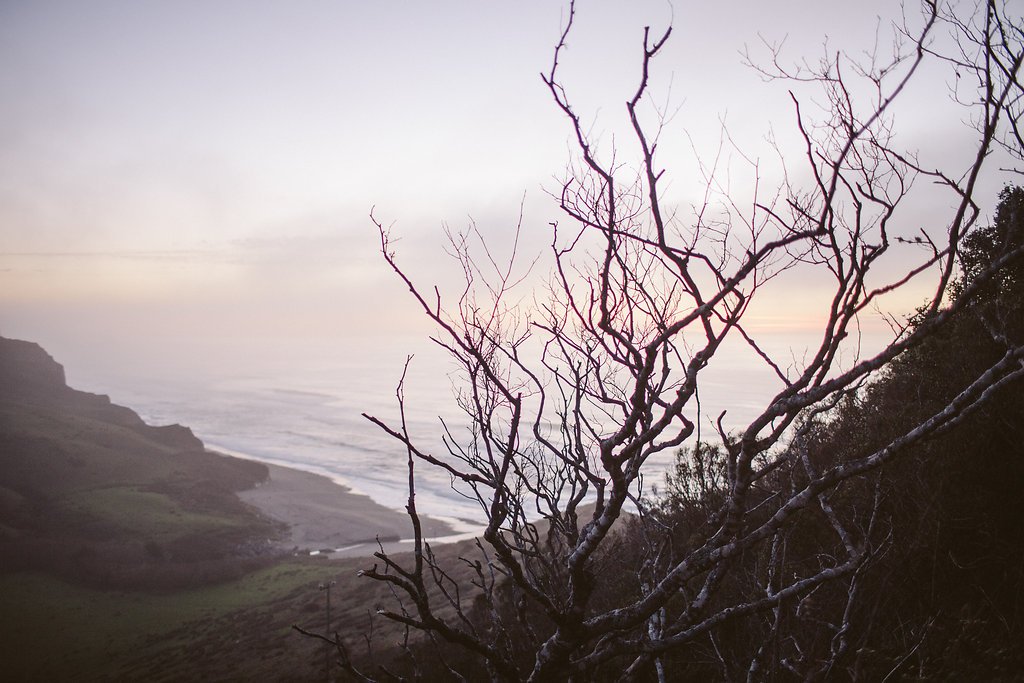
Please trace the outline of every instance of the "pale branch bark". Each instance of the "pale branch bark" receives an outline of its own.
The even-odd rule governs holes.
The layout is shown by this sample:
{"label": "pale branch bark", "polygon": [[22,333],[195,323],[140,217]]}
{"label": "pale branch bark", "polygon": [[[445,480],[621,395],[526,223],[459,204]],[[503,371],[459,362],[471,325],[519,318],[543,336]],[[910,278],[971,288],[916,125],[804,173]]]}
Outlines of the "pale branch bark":
{"label": "pale branch bark", "polygon": [[[747,210],[731,195],[716,202],[718,161],[699,167],[706,175],[705,199],[687,223],[665,201],[658,140],[666,128],[663,109],[648,123],[654,65],[673,31],[643,32],[638,84],[625,103],[625,117],[639,156],[629,167],[592,140],[560,79],[577,10],[573,2],[543,82],[568,125],[578,156],[554,197],[574,228],[553,226],[546,299],[515,298],[533,264],[519,270],[521,209],[510,258],[498,259],[474,223],[466,235],[449,234],[449,249],[466,281],[453,298],[419,287],[394,253],[390,231],[373,215],[385,260],[436,328],[434,340],[450,355],[465,380],[456,401],[471,428],[463,435],[442,423],[444,453],[425,450],[405,424],[404,374],[397,393],[400,424],[365,416],[406,448],[415,551],[411,568],[383,553],[365,576],[388,584],[411,601],[410,611],[385,611],[386,617],[459,645],[484,660],[495,678],[541,680],[585,673],[621,657],[628,677],[650,670],[667,679],[662,656],[751,614],[763,620],[763,636],[731,674],[755,680],[779,643],[781,623],[818,591],[845,585],[843,608],[824,623],[831,633],[827,650],[817,661],[797,641],[786,645],[797,654],[771,663],[811,678],[825,676],[848,656],[862,573],[877,553],[876,512],[884,467],[964,421],[1024,374],[1024,344],[1002,336],[1006,352],[948,401],[865,453],[821,465],[800,445],[816,422],[884,375],[890,366],[966,313],[989,282],[1022,254],[1023,247],[1003,253],[947,301],[963,242],[983,214],[975,195],[997,149],[1020,158],[1024,30],[1002,5],[990,0],[975,17],[962,17],[935,2],[926,2],[918,27],[898,26],[902,42],[890,62],[860,65],[841,54],[789,71],[775,52],[762,75],[790,82],[794,124],[802,146],[794,160],[783,153],[783,179],[763,197],[761,169],[746,155],[757,182]],[[721,444],[688,503],[706,508],[706,520],[676,544],[643,508],[644,473],[653,457],[682,448],[700,456],[700,385],[731,337],[747,348],[779,382],[778,391],[745,426],[730,431],[721,413],[716,424]],[[891,116],[928,63],[973,75],[971,155],[963,169],[927,168],[914,152],[898,148]],[[423,537],[415,501],[415,462],[440,469],[478,503],[486,519],[478,547],[484,561],[467,558],[492,628],[475,623],[462,588],[435,559]],[[774,358],[747,317],[753,302],[770,296],[777,277],[793,268],[818,272],[829,281],[828,302],[815,345],[801,361]],[[914,325],[896,323],[890,344],[844,362],[863,316],[922,278],[932,278],[931,294]],[[602,569],[632,506],[644,531],[634,594],[604,595]],[[827,531],[826,551],[788,575],[791,533],[807,517]],[[905,225],[913,198],[938,191],[951,207],[943,223],[912,234]],[[869,481],[876,489],[870,511],[843,505],[842,488]],[[822,119],[812,116],[797,88],[817,87],[827,106]],[[747,594],[727,593],[739,571],[752,571]],[[528,648],[532,661],[517,660],[516,648]],[[797,187],[794,162],[809,182]],[[515,596],[511,614],[502,611],[507,595]],[[742,564],[749,557],[763,558],[753,569]]]}

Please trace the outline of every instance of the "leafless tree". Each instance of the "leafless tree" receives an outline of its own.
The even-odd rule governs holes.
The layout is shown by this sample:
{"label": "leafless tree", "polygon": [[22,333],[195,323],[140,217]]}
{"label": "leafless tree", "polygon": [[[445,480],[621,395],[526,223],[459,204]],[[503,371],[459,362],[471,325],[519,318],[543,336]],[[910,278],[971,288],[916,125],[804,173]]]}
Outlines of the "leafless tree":
{"label": "leafless tree", "polygon": [[[665,118],[645,113],[651,72],[672,31],[644,32],[638,84],[625,106],[639,156],[634,165],[602,156],[559,78],[575,13],[573,4],[544,82],[568,123],[578,154],[555,196],[567,220],[552,226],[552,271],[543,298],[519,296],[521,274],[514,257],[503,264],[462,237],[451,240],[467,284],[455,301],[417,285],[399,262],[389,230],[378,221],[384,258],[422,307],[465,380],[457,399],[471,426],[467,433],[443,423],[445,453],[423,449],[406,427],[404,395],[399,390],[400,424],[368,417],[408,449],[409,511],[415,531],[414,562],[406,567],[383,551],[365,577],[393,585],[403,604],[384,615],[467,650],[498,680],[580,679],[613,663],[624,676],[666,675],[662,656],[701,637],[717,648],[716,629],[754,614],[762,620],[764,637],[742,664],[719,652],[726,674],[758,681],[770,663],[808,678],[823,677],[849,651],[849,608],[858,598],[861,573],[876,551],[875,503],[851,513],[839,494],[850,481],[876,492],[885,484],[879,471],[914,445],[950,430],[1003,386],[1024,375],[1024,346],[1006,339],[1005,354],[941,408],[866,454],[819,463],[800,448],[802,431],[940,328],[972,299],[970,287],[951,303],[944,301],[962,239],[982,213],[975,196],[983,172],[995,158],[1021,159],[1023,23],[995,0],[968,9],[925,1],[921,18],[897,24],[898,49],[891,61],[863,64],[838,53],[791,70],[774,54],[758,69],[767,78],[817,89],[818,117],[803,97],[791,92],[794,123],[803,145],[802,156],[781,158],[785,177],[772,192],[759,191],[748,206],[715,191],[720,181],[708,170],[708,202],[687,219],[665,203],[658,140]],[[910,83],[932,66],[948,68],[955,96],[971,117],[963,135],[973,141],[972,157],[964,168],[931,168],[897,145],[892,116]],[[435,559],[419,525],[415,495],[415,467],[441,468],[461,492],[476,499],[487,518],[476,556],[465,558],[477,579],[461,587]],[[774,279],[792,268],[821,273],[831,284],[830,303],[815,346],[801,361],[775,358],[744,320],[754,300],[773,296]],[[740,339],[777,378],[780,389],[745,427],[730,430],[718,415],[716,447],[704,446],[698,388],[728,339]],[[644,468],[654,456],[684,448],[704,466],[688,483],[706,516],[683,535],[660,528],[643,495]],[[919,324],[894,330],[891,342],[867,356],[843,359],[860,320],[890,294],[925,277],[934,283]],[[801,642],[782,658],[769,647],[785,611],[810,619],[816,594],[826,588],[845,595],[838,613],[820,617],[824,655],[801,659]],[[803,565],[782,557],[801,551],[794,535],[808,517],[817,516],[833,535],[829,554],[810,549]],[[948,211],[941,223],[909,233],[919,192]],[[616,530],[631,511],[640,518],[627,540]],[[629,590],[615,587],[631,551]],[[1020,254],[1006,253],[977,282]],[[751,590],[728,590],[740,580]]]}

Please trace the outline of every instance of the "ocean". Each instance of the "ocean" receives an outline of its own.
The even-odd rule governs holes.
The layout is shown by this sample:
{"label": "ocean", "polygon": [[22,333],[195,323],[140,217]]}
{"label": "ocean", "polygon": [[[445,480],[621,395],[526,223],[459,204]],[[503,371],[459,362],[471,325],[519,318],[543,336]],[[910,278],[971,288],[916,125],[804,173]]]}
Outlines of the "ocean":
{"label": "ocean", "polygon": [[[453,386],[459,382],[455,367],[440,350],[421,337],[316,341],[293,339],[275,341],[230,340],[194,342],[133,343],[122,348],[105,347],[53,355],[65,365],[69,384],[78,389],[109,395],[114,402],[129,406],[151,424],[179,423],[190,427],[209,448],[324,475],[390,508],[403,511],[407,497],[407,463],[405,447],[362,416],[365,412],[397,425],[399,416],[395,391],[408,353],[414,354],[405,383],[407,424],[416,441],[432,454],[443,453],[441,418],[462,438],[465,420],[453,399]],[[747,353],[724,354],[710,368],[701,389],[705,436],[712,434],[711,420],[728,407],[726,424],[738,426],[755,415],[758,408],[779,386]],[[417,507],[424,513],[457,522],[461,530],[479,523],[483,516],[477,503],[453,488],[449,475],[424,463],[416,463]],[[648,463],[645,489],[660,485],[672,461],[670,453]]]}

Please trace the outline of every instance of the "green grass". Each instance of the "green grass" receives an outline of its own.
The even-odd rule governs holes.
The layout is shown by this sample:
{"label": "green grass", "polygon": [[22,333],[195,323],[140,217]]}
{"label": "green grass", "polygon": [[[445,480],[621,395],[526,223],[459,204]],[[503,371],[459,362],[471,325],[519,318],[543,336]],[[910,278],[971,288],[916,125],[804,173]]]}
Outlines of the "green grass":
{"label": "green grass", "polygon": [[[83,587],[39,573],[0,574],[0,660],[3,664],[4,680],[135,680],[158,681],[225,680],[323,680],[324,644],[294,632],[293,623],[320,633],[324,630],[326,594],[317,587],[322,581],[336,581],[332,586],[332,632],[338,632],[354,656],[366,655],[365,635],[373,630],[375,651],[385,662],[403,636],[401,627],[374,615],[379,604],[394,608],[389,587],[357,576],[357,572],[375,563],[370,557],[334,560],[290,557],[234,580],[171,592],[107,591]],[[467,568],[457,558],[471,553],[468,544],[438,548],[439,557],[462,585],[468,584]]]}
{"label": "green grass", "polygon": [[27,484],[52,496],[60,496],[71,492],[114,483],[139,484],[155,481],[170,476],[174,470],[174,459],[168,456],[169,450],[126,427],[36,406],[25,407],[0,402],[0,419],[13,443],[5,461],[6,471],[0,478],[12,481],[15,489]]}
{"label": "green grass", "polygon": [[[106,592],[85,588],[37,574],[0,575],[0,652],[9,680],[65,680],[104,677],[133,677],[123,666],[148,666],[144,663],[164,658],[173,661],[207,652],[211,641],[239,642],[265,624],[258,650],[280,647],[283,658],[289,656],[286,645],[293,640],[288,612],[298,610],[306,601],[319,601],[316,583],[333,577],[338,568],[328,563],[315,564],[307,561],[285,561],[234,581],[202,588],[158,595],[135,592]],[[226,662],[251,656],[240,651],[223,653]],[[271,619],[273,614],[283,612],[284,621]],[[240,630],[233,639],[232,628]]]}
{"label": "green grass", "polygon": [[65,511],[76,516],[86,516],[123,534],[133,535],[150,540],[163,542],[186,535],[242,527],[244,522],[235,518],[187,510],[170,497],[161,493],[141,490],[135,487],[125,487],[117,486],[79,492],[68,496],[62,504]]}

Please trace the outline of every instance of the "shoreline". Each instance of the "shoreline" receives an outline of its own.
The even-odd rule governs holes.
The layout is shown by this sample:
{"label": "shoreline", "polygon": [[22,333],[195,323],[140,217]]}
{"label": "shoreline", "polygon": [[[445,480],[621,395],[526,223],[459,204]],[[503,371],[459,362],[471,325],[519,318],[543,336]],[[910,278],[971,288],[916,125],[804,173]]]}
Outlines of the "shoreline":
{"label": "shoreline", "polygon": [[[311,466],[298,462],[260,456],[219,445],[205,445],[206,449],[226,455],[267,465],[312,474],[326,479],[353,496],[369,498],[371,502],[406,518],[405,499],[399,506],[389,505],[376,499],[370,494],[361,489],[357,482],[332,472],[321,466]],[[426,536],[431,540],[453,536],[463,537],[469,534],[475,535],[486,525],[482,522],[476,522],[461,516],[421,513],[420,517],[424,520],[430,519],[436,522],[442,522],[448,525],[449,531],[443,536]]]}
{"label": "shoreline", "polygon": [[[283,537],[274,541],[275,546],[286,552],[302,552],[333,557],[369,556],[377,550],[378,539],[390,551],[411,550],[412,525],[407,515],[378,504],[366,495],[357,493],[326,476],[253,458],[245,458],[263,463],[269,470],[268,480],[252,488],[237,492],[238,499],[256,508],[267,517],[284,523],[289,529]],[[439,543],[475,536],[478,532],[461,533],[446,521],[421,515],[421,524],[425,538]],[[224,453],[225,449],[210,447],[210,451],[241,458],[239,453]]]}

